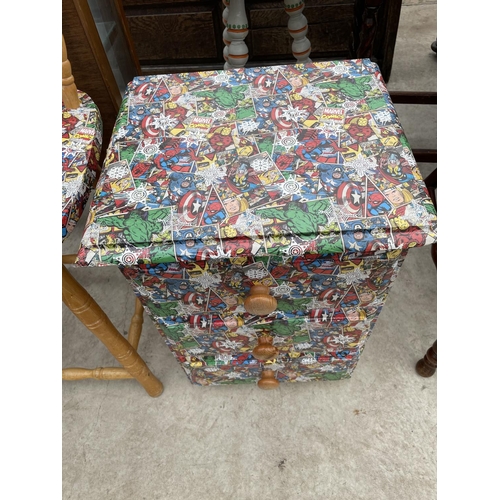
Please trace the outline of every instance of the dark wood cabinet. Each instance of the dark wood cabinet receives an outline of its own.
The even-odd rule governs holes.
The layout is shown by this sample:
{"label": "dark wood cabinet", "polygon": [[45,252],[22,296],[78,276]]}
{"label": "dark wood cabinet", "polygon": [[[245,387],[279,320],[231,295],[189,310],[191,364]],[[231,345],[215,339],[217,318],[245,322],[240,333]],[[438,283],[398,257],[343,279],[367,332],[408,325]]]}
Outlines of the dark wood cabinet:
{"label": "dark wood cabinet", "polygon": [[141,71],[137,60],[120,0],[62,0],[62,33],[65,39],[68,57],[70,61],[77,88],[87,93],[97,105],[103,120],[103,146],[107,146],[122,99],[126,84]]}
{"label": "dark wood cabinet", "polygon": [[[221,15],[225,7],[221,0],[123,0],[123,10],[130,29],[131,38],[144,74],[170,73],[208,69],[221,69],[224,64],[222,35],[224,28]],[[390,75],[402,0],[306,0],[303,13],[307,18],[309,27],[308,36],[312,46],[311,60],[323,60],[368,57],[377,62],[386,81]],[[249,29],[249,33],[245,40],[249,50],[248,66],[295,62],[291,50],[292,40],[287,28],[289,18],[284,9],[284,3],[270,0],[245,0]]]}

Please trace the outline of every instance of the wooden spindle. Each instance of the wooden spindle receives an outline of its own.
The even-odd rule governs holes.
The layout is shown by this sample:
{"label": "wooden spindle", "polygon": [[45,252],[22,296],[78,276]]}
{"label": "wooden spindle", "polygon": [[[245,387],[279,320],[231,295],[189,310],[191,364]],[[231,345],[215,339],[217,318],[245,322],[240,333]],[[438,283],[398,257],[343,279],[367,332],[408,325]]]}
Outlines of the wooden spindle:
{"label": "wooden spindle", "polygon": [[[82,323],[106,346],[108,350],[127,372],[141,384],[150,396],[157,397],[163,392],[163,384],[153,375],[144,361],[128,341],[121,335],[105,313],[90,295],[69,272],[62,264],[62,299],[65,304]],[[113,370],[97,371],[90,370],[81,372],[81,368],[75,372],[67,371],[62,375],[74,379],[80,375],[91,378],[102,378],[104,373],[114,377],[123,371],[117,372]]]}
{"label": "wooden spindle", "polygon": [[308,31],[308,23],[306,18],[302,13],[304,9],[304,1],[300,0],[284,0],[285,8],[286,13],[290,16],[288,23],[288,30],[293,39],[292,48],[292,52],[298,63],[307,63],[312,61],[309,57],[311,51],[311,44],[306,36]]}
{"label": "wooden spindle", "polygon": [[62,379],[68,381],[72,381],[88,379],[105,380],[112,380],[133,379],[134,377],[123,368],[113,367],[102,367],[91,369],[81,368],[62,368]]}
{"label": "wooden spindle", "polygon": [[253,357],[261,361],[265,361],[273,359],[278,355],[278,350],[273,344],[273,337],[269,335],[263,335],[258,338],[258,345],[253,349],[252,353]]}
{"label": "wooden spindle", "polygon": [[128,340],[134,349],[137,350],[139,344],[141,333],[142,333],[143,317],[144,310],[141,302],[137,297],[135,300],[135,310],[129,327]]}
{"label": "wooden spindle", "polygon": [[222,15],[222,20],[225,27],[223,34],[223,42],[225,46],[223,50],[223,57],[227,64],[228,58],[228,54],[230,42],[227,25],[228,21],[230,6],[230,0],[223,0],[223,5],[224,3],[225,8]]}
{"label": "wooden spindle", "polygon": [[356,57],[361,58],[373,58],[373,48],[377,26],[377,14],[379,9],[383,3],[383,0],[365,0],[359,23],[358,31],[359,41],[356,51]]}
{"label": "wooden spindle", "polygon": [[224,32],[224,36],[230,44],[226,46],[227,50],[227,59],[223,69],[243,68],[248,60],[248,48],[245,43],[244,40],[248,33],[248,22],[245,9],[245,0],[231,0],[227,21],[227,26]]}
{"label": "wooden spindle", "polygon": [[80,107],[81,103],[78,94],[77,88],[74,82],[74,78],[72,74],[71,65],[67,57],[67,51],[64,36],[62,36],[62,100],[66,109],[76,109]]}

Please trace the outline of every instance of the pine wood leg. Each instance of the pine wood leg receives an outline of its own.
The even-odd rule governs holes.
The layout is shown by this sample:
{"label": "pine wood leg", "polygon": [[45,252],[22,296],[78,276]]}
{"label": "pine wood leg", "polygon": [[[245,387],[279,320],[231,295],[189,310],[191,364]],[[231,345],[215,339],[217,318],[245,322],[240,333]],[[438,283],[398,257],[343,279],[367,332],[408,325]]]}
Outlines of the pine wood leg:
{"label": "pine wood leg", "polygon": [[62,264],[62,298],[64,303],[87,328],[106,346],[109,351],[131,376],[139,382],[150,396],[157,397],[163,392],[163,385],[150,371],[146,364],[129,342],[120,334],[100,307],[90,295]]}
{"label": "pine wood leg", "polygon": [[115,367],[101,367],[92,369],[82,368],[78,368],[63,368],[63,380],[73,381],[87,379],[112,380],[133,379],[133,376],[123,368]]}
{"label": "pine wood leg", "polygon": [[143,318],[144,309],[140,301],[137,297],[135,300],[135,310],[129,327],[128,340],[134,349],[137,350],[142,330]]}
{"label": "pine wood leg", "polygon": [[418,361],[416,365],[416,370],[419,375],[423,377],[428,377],[432,376],[436,372],[437,366],[437,339],[433,344],[428,350],[423,358]]}

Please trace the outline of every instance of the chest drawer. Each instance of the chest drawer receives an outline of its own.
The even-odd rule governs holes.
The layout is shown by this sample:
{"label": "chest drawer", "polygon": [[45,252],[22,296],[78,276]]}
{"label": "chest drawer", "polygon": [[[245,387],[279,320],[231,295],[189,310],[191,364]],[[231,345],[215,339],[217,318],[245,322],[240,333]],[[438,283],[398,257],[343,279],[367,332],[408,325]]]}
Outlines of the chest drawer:
{"label": "chest drawer", "polygon": [[[319,256],[307,256],[286,258],[262,257],[247,257],[206,261],[149,265],[140,264],[132,268],[122,268],[122,272],[130,279],[136,293],[153,317],[166,327],[184,323],[204,329],[210,324],[215,325],[220,320],[230,332],[268,318],[269,321],[305,318],[318,322],[321,316],[323,322],[331,316],[347,323],[355,320],[355,316],[365,317],[382,305],[403,261],[403,252],[397,251],[390,254],[382,254],[375,258],[361,258],[354,260],[344,260],[340,257],[323,258]],[[276,300],[275,310],[263,317],[247,312],[245,302],[255,285],[265,285]]]}
{"label": "chest drawer", "polygon": [[291,354],[305,352],[327,352],[340,357],[343,352],[359,349],[364,343],[375,323],[375,318],[350,325],[348,322],[342,323],[337,323],[331,317],[324,321],[311,321],[307,318],[299,318],[287,320],[280,320],[241,327],[233,331],[228,330],[218,318],[214,318],[212,323],[205,328],[197,328],[185,323],[160,328],[160,332],[169,348],[180,357],[193,356],[222,356],[255,353],[255,350],[263,336],[270,337],[266,342],[274,346],[276,354]]}
{"label": "chest drawer", "polygon": [[[254,353],[261,337],[270,336],[269,342],[277,353],[326,352],[338,356],[345,351],[360,348],[368,336],[384,303],[390,287],[402,263],[402,256],[396,252],[393,259],[384,254],[377,258],[362,258],[355,260],[345,260],[341,258],[293,257],[286,259],[269,257],[258,259],[249,257],[216,261],[151,265],[144,265],[121,269],[131,281],[135,292],[151,316],[169,348],[179,356],[230,355]],[[245,311],[244,304],[252,286],[266,284],[276,300],[276,310],[265,316],[252,315]]]}
{"label": "chest drawer", "polygon": [[[181,364],[191,381],[198,385],[220,385],[230,383],[259,383],[260,388],[272,388],[282,382],[302,382],[322,380],[338,380],[344,378],[349,378],[356,365],[359,355],[357,354],[341,358],[313,353],[298,353],[294,356],[286,355],[280,355],[277,359],[267,362],[262,362],[255,359],[250,355],[230,356],[224,359],[213,357],[180,359]],[[270,387],[264,386],[270,381],[274,384]]]}

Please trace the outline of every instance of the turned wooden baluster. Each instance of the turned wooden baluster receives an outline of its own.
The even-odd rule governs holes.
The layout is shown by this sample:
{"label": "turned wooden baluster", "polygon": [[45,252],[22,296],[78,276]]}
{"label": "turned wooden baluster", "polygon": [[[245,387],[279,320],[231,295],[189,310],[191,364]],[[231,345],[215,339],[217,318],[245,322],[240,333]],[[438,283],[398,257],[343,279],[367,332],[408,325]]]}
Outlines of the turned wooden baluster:
{"label": "turned wooden baluster", "polygon": [[229,12],[230,4],[230,0],[222,0],[225,7],[223,11],[222,18],[223,23],[225,27],[223,33],[223,42],[225,46],[223,50],[223,56],[226,63],[228,63],[228,54],[230,42],[230,36],[228,33],[228,28],[227,28]]}
{"label": "turned wooden baluster", "polygon": [[358,38],[359,36],[358,46],[356,50],[356,57],[361,58],[372,58],[373,54],[373,47],[377,26],[377,13],[384,0],[365,0],[361,15],[361,19],[358,20]]}
{"label": "turned wooden baluster", "polygon": [[288,23],[288,30],[293,39],[292,48],[292,53],[299,63],[307,63],[312,61],[309,57],[311,51],[311,44],[306,36],[308,31],[308,23],[306,18],[302,13],[304,9],[304,0],[284,0],[285,8],[286,13],[290,16]]}
{"label": "turned wooden baluster", "polygon": [[81,103],[78,94],[77,88],[74,82],[74,78],[72,74],[71,65],[67,57],[67,52],[64,37],[62,35],[62,100],[66,109],[75,109],[79,108]]}
{"label": "turned wooden baluster", "polygon": [[142,332],[142,327],[144,319],[144,309],[142,304],[138,298],[136,298],[135,303],[135,307],[134,314],[131,320],[129,327],[128,340],[134,349],[137,350]]}
{"label": "turned wooden baluster", "polygon": [[416,370],[419,375],[423,377],[431,377],[436,372],[437,366],[437,339],[433,344],[428,350],[423,358],[417,362],[416,366]]}
{"label": "turned wooden baluster", "polygon": [[269,287],[262,285],[254,285],[250,290],[249,295],[244,302],[244,309],[250,314],[254,315],[265,316],[277,309],[277,300],[269,294]]}
{"label": "turned wooden baluster", "polygon": [[[226,61],[223,69],[243,68],[248,60],[248,49],[244,41],[248,33],[248,22],[245,9],[245,4],[244,0],[223,0],[226,7],[225,11],[227,15],[226,29],[224,30],[223,39],[226,46],[224,49],[224,57]],[[224,12],[223,14],[223,23],[224,21]]]}

